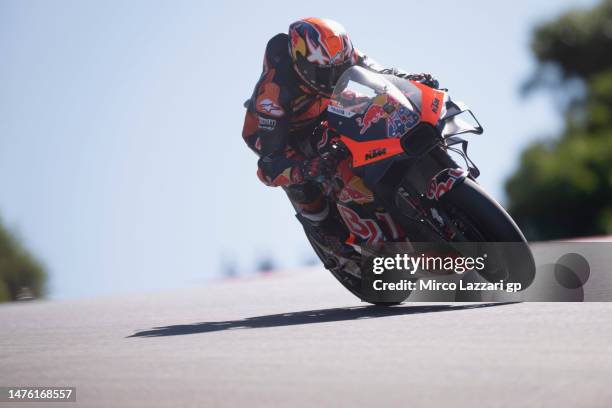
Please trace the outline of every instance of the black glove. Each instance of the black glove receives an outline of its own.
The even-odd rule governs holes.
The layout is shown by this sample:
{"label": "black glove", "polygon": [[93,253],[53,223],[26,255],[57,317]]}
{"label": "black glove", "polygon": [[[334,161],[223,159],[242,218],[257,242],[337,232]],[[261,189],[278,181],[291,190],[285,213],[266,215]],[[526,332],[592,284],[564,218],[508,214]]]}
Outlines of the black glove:
{"label": "black glove", "polygon": [[408,74],[402,77],[406,79],[418,82],[435,89],[439,89],[439,81],[434,78],[431,74],[427,73],[421,73],[419,74]]}
{"label": "black glove", "polygon": [[327,121],[318,126],[313,133],[314,139],[316,142],[315,148],[319,155],[324,157],[328,155],[337,153],[334,148],[334,145],[339,141],[340,134],[327,126]]}
{"label": "black glove", "polygon": [[300,167],[303,179],[321,183],[322,182],[329,179],[335,172],[338,164],[336,160],[331,157],[322,157],[318,156],[304,161]]}
{"label": "black glove", "polygon": [[431,74],[427,73],[414,74],[410,74],[402,70],[395,68],[386,68],[379,72],[385,74],[390,74],[395,76],[401,78],[418,82],[435,89],[439,89],[439,83]]}

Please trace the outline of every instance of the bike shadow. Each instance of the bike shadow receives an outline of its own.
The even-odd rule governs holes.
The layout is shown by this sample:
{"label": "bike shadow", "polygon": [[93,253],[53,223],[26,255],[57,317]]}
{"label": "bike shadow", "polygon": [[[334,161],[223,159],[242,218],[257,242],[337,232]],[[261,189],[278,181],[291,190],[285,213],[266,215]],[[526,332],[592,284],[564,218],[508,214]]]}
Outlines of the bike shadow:
{"label": "bike shadow", "polygon": [[158,337],[183,335],[214,332],[226,330],[267,328],[343,321],[428,313],[455,311],[493,307],[514,304],[520,302],[503,302],[501,303],[486,303],[459,305],[439,305],[405,306],[400,305],[392,307],[368,306],[361,306],[345,308],[337,308],[302,311],[251,317],[239,320],[194,323],[185,325],[175,325],[159,327],[137,332],[127,337]]}

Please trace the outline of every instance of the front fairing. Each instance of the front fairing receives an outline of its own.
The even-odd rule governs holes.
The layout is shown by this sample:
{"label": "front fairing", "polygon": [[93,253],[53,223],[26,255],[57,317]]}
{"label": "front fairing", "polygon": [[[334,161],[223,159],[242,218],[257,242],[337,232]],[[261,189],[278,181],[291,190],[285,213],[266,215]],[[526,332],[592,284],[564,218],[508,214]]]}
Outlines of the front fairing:
{"label": "front fairing", "polygon": [[[410,132],[421,123],[433,126],[441,142],[445,139],[461,133],[481,133],[482,129],[469,110],[463,104],[453,102],[446,91],[434,89],[423,84],[394,76],[374,72],[362,67],[354,66],[347,70],[340,78],[333,92],[328,109],[328,125],[341,134],[341,139],[351,153],[353,172],[366,179],[368,185],[372,186],[383,176],[394,162],[415,157],[422,154],[418,144],[412,144]],[[470,127],[464,119],[466,113],[472,116],[476,124]]]}
{"label": "front fairing", "polygon": [[343,135],[343,140],[353,155],[353,168],[355,173],[366,179],[370,185],[378,180],[386,171],[388,167],[403,151],[399,143],[399,138],[419,123],[423,91],[409,81],[390,75],[384,75],[373,72],[359,66],[355,66],[346,71],[339,80],[333,93],[328,108],[328,125]]}

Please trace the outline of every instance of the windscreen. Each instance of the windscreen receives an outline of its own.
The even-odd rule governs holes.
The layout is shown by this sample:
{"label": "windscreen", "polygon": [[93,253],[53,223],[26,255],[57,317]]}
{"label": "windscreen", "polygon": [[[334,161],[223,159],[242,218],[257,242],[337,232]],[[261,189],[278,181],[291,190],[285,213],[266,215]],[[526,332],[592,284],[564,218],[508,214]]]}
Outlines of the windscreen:
{"label": "windscreen", "polygon": [[421,91],[409,81],[389,75],[378,74],[361,67],[355,66],[346,71],[339,80],[334,90],[328,109],[330,126],[337,129],[342,133],[357,140],[367,140],[391,137],[400,137],[417,124],[420,117]]}

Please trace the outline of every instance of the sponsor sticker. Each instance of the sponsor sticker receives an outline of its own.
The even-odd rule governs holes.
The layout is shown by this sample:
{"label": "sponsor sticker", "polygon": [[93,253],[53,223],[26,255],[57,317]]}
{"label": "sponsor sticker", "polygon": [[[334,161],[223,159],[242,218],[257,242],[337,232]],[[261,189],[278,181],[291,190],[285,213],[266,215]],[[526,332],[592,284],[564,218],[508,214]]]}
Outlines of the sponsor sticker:
{"label": "sponsor sticker", "polygon": [[387,115],[382,105],[377,104],[373,103],[375,104],[370,105],[365,113],[362,118],[357,118],[357,124],[361,127],[360,134],[364,134],[373,124],[386,117]]}
{"label": "sponsor sticker", "polygon": [[266,118],[259,116],[259,128],[261,129],[270,130],[274,130],[276,126],[276,120],[274,119]]}
{"label": "sponsor sticker", "polygon": [[271,116],[279,117],[283,115],[284,113],[283,109],[278,105],[268,98],[265,98],[258,103],[258,108],[259,108],[261,112],[268,114]]}
{"label": "sponsor sticker", "polygon": [[336,106],[330,105],[329,105],[327,109],[329,112],[340,115],[341,116],[349,118],[353,117],[356,113]]}
{"label": "sponsor sticker", "polygon": [[408,109],[404,106],[400,106],[397,110],[392,113],[388,119],[387,124],[387,131],[388,137],[400,137],[417,124],[419,120],[419,116],[414,112]]}

